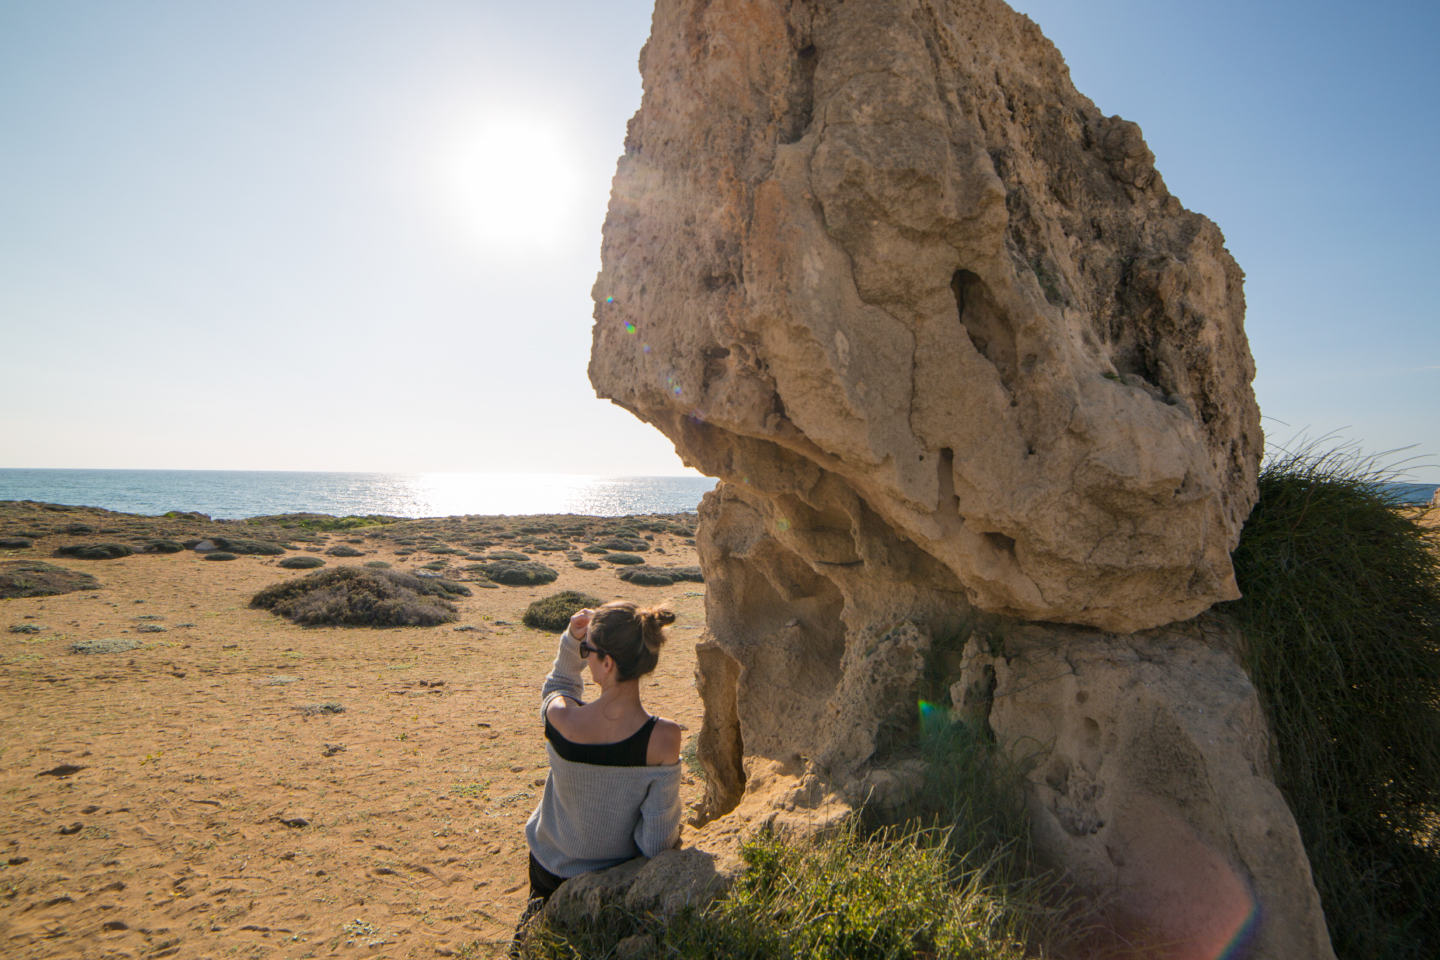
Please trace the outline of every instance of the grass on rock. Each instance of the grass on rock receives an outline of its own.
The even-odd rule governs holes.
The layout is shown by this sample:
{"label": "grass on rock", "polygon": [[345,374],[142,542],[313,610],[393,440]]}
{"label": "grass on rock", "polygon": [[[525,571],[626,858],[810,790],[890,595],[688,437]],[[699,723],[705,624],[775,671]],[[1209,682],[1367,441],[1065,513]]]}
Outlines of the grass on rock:
{"label": "grass on rock", "polygon": [[447,598],[453,596],[470,596],[468,587],[438,578],[418,577],[392,570],[374,570],[361,567],[338,567],[273,585],[257,593],[250,603],[252,607],[268,610],[302,625],[362,626],[373,627],[433,626],[458,619],[456,608]]}
{"label": "grass on rock", "polygon": [[1440,624],[1440,544],[1413,509],[1400,506],[1376,484],[1393,477],[1375,460],[1345,446],[1324,451],[1313,443],[1268,458],[1260,476],[1258,501],[1233,558],[1243,599],[1226,605],[1246,635],[1246,665],[1269,719],[1276,746],[1276,780],[1297,818],[1338,957],[1343,959],[1440,957]]}

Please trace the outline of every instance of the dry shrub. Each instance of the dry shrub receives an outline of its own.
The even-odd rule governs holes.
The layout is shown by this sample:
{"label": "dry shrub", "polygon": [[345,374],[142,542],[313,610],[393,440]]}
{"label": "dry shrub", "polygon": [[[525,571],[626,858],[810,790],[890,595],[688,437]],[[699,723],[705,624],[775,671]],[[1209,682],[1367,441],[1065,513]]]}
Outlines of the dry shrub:
{"label": "dry shrub", "polygon": [[70,570],[40,561],[25,560],[0,563],[0,599],[59,595],[80,590],[95,590],[100,588],[100,582],[90,574]]}
{"label": "dry shrub", "polygon": [[360,567],[338,567],[273,585],[257,593],[250,603],[252,607],[267,610],[303,625],[363,626],[372,627],[432,626],[457,620],[457,610],[448,597],[470,595],[471,591],[464,586],[438,578],[418,577],[392,570],[377,570]]}

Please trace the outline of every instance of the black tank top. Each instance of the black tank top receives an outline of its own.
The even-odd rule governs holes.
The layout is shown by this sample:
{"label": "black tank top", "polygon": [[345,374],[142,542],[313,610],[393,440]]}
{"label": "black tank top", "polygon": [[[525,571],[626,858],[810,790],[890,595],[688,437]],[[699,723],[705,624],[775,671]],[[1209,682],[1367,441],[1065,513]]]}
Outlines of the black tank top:
{"label": "black tank top", "polygon": [[567,761],[594,765],[632,767],[637,766],[647,766],[648,743],[658,717],[653,715],[635,734],[619,742],[599,744],[582,744],[569,741],[545,717],[545,735],[560,756]]}

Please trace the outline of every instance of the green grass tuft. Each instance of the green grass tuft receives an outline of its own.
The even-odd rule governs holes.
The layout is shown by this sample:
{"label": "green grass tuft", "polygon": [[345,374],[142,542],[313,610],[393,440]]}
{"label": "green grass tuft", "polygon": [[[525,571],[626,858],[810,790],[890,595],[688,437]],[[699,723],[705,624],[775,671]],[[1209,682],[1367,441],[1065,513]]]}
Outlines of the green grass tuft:
{"label": "green grass tuft", "polygon": [[666,923],[612,906],[604,909],[597,920],[572,929],[540,922],[530,935],[522,955],[533,960],[610,956],[614,945],[625,937],[649,937],[639,957],[744,960],[803,958],[819,960],[899,960],[909,958],[947,957],[1006,960],[1034,955],[1027,948],[1043,910],[994,884],[987,864],[968,866],[952,858],[944,829],[887,830],[868,836],[854,820],[832,832],[806,841],[764,831],[741,847],[747,869],[726,898],[699,910],[687,909]]}
{"label": "green grass tuft", "polygon": [[1339,958],[1440,957],[1440,704],[1440,556],[1435,535],[1376,485],[1394,476],[1376,458],[1359,455],[1351,445],[1328,450],[1306,443],[1268,458],[1261,471],[1258,501],[1233,558],[1243,599],[1224,606],[1245,632],[1247,667],[1269,719],[1275,742],[1277,782],[1296,815]]}

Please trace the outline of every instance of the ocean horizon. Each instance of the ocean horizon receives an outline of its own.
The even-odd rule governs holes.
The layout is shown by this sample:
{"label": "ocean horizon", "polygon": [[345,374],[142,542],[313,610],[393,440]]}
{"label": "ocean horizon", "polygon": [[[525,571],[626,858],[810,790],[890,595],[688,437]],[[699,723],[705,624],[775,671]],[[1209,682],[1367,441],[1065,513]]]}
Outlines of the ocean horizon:
{"label": "ocean horizon", "polygon": [[597,516],[692,512],[717,480],[708,477],[686,476],[623,477],[553,474],[429,473],[421,474],[276,471],[46,469],[0,468],[0,500],[28,500],[146,515],[161,515],[170,511],[196,511],[220,520],[303,512],[340,516],[373,514],[408,518],[474,515],[575,514]]}

